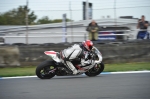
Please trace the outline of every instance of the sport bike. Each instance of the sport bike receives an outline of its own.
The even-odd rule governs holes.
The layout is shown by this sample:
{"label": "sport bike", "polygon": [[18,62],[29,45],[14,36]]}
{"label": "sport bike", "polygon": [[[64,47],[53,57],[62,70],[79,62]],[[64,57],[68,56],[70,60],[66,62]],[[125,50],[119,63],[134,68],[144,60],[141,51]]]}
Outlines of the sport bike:
{"label": "sport bike", "polygon": [[[45,61],[38,65],[36,69],[36,73],[37,77],[39,77],[41,79],[49,79],[54,77],[55,75],[60,76],[74,76],[74,74],[72,74],[72,70],[71,72],[63,63],[62,64],[60,58],[61,56],[59,52],[51,51],[45,51],[44,53],[47,55],[51,57],[51,59]],[[96,76],[100,74],[104,69],[104,64],[102,62],[102,55],[99,50],[95,47],[94,46],[92,50],[89,54],[87,59],[91,60],[91,63],[85,66],[81,66],[81,59],[76,59],[71,61],[75,67],[78,71],[79,72],[75,75],[80,75],[84,74],[90,77]],[[95,65],[92,65],[93,64]]]}

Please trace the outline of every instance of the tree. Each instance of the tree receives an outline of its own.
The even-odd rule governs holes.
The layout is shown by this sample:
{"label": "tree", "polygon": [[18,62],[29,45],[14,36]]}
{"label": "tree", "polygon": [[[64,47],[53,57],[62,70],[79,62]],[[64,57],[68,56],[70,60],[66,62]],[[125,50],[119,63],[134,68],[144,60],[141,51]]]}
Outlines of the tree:
{"label": "tree", "polygon": [[10,11],[3,13],[0,14],[0,25],[25,25],[26,23],[26,10],[28,13],[28,24],[32,24],[36,19],[37,17],[32,10],[31,12],[29,8],[26,7],[28,6],[20,6],[16,9],[10,10]]}
{"label": "tree", "polygon": [[[51,21],[53,22],[51,23],[58,23],[62,22],[62,19],[56,19]],[[72,21],[70,19],[66,19],[67,23],[68,22]]]}
{"label": "tree", "polygon": [[[43,17],[37,21],[37,24],[43,24],[54,23],[58,23],[62,22],[62,19],[58,19],[50,20],[48,16],[45,16]],[[66,19],[67,22],[72,21],[70,19]]]}
{"label": "tree", "polygon": [[43,17],[37,21],[37,24],[45,24],[53,22],[49,19],[49,17],[48,16],[45,16]]}

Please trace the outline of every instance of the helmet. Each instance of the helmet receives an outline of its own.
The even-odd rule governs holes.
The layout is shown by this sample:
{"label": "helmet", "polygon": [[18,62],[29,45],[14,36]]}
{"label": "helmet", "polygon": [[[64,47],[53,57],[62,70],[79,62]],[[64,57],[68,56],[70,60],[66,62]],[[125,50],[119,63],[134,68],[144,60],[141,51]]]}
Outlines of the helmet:
{"label": "helmet", "polygon": [[93,42],[89,40],[84,41],[82,43],[83,47],[89,51],[91,51],[91,50],[93,47]]}

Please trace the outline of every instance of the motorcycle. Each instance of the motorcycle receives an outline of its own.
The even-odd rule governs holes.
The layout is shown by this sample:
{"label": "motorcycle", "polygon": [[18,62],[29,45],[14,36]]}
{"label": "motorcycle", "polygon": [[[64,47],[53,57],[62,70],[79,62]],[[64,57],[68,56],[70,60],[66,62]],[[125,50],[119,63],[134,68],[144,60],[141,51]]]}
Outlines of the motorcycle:
{"label": "motorcycle", "polygon": [[[63,64],[61,62],[60,58],[61,56],[59,52],[51,51],[45,51],[44,53],[52,58],[49,60],[47,60],[38,65],[36,69],[36,73],[37,77],[39,77],[41,79],[50,79],[54,77],[55,75],[60,76],[74,76],[70,70]],[[85,73],[85,75],[86,75],[90,77],[96,76],[100,74],[104,69],[104,64],[102,62],[102,55],[99,50],[95,47],[94,46],[91,52],[90,51],[91,60],[93,61],[90,65],[86,66],[81,66],[80,61],[82,60],[75,60],[71,61],[75,67],[78,71],[79,72],[75,75],[81,75]],[[93,63],[95,64],[93,65],[92,63]]]}

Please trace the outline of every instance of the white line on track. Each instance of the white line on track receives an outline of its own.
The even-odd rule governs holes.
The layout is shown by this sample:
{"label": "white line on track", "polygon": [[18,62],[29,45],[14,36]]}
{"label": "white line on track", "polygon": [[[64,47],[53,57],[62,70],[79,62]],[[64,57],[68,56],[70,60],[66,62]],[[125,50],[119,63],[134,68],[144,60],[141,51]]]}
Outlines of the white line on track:
{"label": "white line on track", "polygon": [[38,77],[36,76],[17,76],[13,77],[1,77],[0,79],[8,79],[21,78],[29,78]]}
{"label": "white line on track", "polygon": [[[131,71],[117,72],[103,72],[100,74],[124,74],[137,73],[150,73],[150,71],[146,70],[142,71]],[[0,79],[8,79],[21,78],[29,78],[38,77],[36,76],[18,76],[14,77],[0,77]],[[83,75],[85,75],[84,73]]]}
{"label": "white line on track", "polygon": [[122,74],[135,73],[150,73],[150,71],[146,70],[142,71],[130,71],[118,72],[110,72],[110,74]]}

